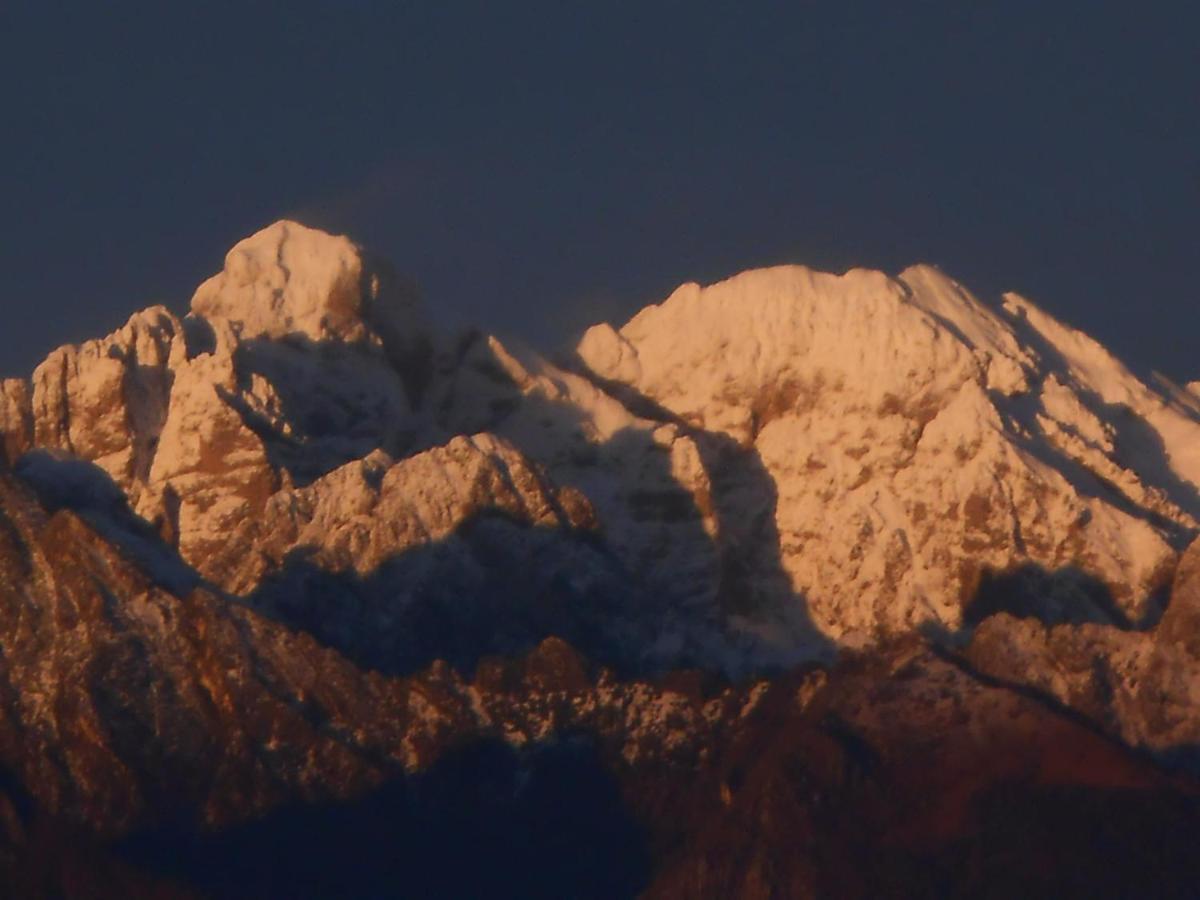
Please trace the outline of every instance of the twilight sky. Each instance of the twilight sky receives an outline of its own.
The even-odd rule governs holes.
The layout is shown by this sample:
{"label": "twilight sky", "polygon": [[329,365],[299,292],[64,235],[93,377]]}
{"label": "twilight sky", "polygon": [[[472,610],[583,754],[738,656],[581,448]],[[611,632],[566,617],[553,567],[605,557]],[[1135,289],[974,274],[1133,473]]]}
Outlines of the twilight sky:
{"label": "twilight sky", "polygon": [[897,271],[913,261],[934,262],[987,298],[1014,289],[1102,340],[1142,371],[1155,367],[1181,379],[1199,378],[1196,258],[1200,232],[1200,23],[1185,3],[957,2],[624,3],[498,2],[73,3],[0,4],[0,209],[0,375],[23,373],[56,344],[105,334],[138,308],[161,301],[179,311],[235,241],[282,216],[353,235],[415,278],[443,322],[469,322],[549,348],[602,318],[618,323],[686,280],[712,281],[746,268],[790,261],[838,271],[857,264]]}

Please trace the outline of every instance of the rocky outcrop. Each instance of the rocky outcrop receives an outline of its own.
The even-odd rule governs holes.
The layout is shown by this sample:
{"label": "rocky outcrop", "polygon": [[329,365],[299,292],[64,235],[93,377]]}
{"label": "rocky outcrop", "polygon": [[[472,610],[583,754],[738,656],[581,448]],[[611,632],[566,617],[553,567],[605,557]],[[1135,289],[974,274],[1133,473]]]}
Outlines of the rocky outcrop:
{"label": "rocky outcrop", "polygon": [[1200,661],[1200,540],[1191,545],[1183,555],[1174,577],[1169,604],[1155,630],[1155,639],[1161,645],[1177,649]]}
{"label": "rocky outcrop", "polygon": [[[847,657],[812,689],[810,682],[788,697],[779,681],[766,692],[721,754],[717,784],[723,808],[719,815],[692,814],[701,827],[689,832],[683,850],[669,859],[647,893],[651,896],[824,897],[1032,896],[1186,894],[1192,863],[1170,832],[1188,821],[1195,808],[1186,782],[1149,774],[1146,764],[1067,717],[1058,716],[1023,694],[984,684],[909,640],[861,657]],[[1098,848],[1121,847],[1109,855]]]}
{"label": "rocky outcrop", "polygon": [[31,389],[19,381],[6,381],[0,419],[8,454],[14,458],[34,447],[96,464],[125,493],[132,508],[171,538],[187,561],[208,578],[223,579],[216,553],[231,540],[245,540],[245,526],[263,511],[268,498],[287,482],[306,481],[379,448],[399,454],[412,440],[410,395],[416,393],[429,339],[411,297],[397,287],[383,268],[370,265],[352,243],[289,223],[279,223],[237,245],[226,258],[226,269],[198,289],[190,316],[181,321],[163,308],[147,309],[106,339],[57,350],[34,372]]}
{"label": "rocky outcrop", "polygon": [[135,314],[123,328],[103,339],[88,342],[78,347],[66,346],[54,351],[33,373],[31,394],[32,446],[56,450],[95,463],[136,501],[154,459],[166,417],[173,381],[173,370],[184,361],[186,354],[181,322],[164,308],[157,307]]}
{"label": "rocky outcrop", "polygon": [[1200,595],[1200,543],[1195,543],[1184,554],[1171,589],[1171,602],[1156,628],[1143,633],[1093,624],[1048,626],[1031,617],[1017,618],[1005,613],[985,620],[975,632],[965,654],[970,664],[984,675],[1029,687],[1098,724],[1128,744],[1148,749],[1167,762],[1200,772],[1200,655],[1197,651],[1197,599]]}
{"label": "rocky outcrop", "polygon": [[256,527],[255,545],[269,569],[245,574],[231,589],[251,590],[266,573],[282,566],[288,555],[303,547],[309,560],[324,571],[368,576],[397,553],[444,540],[463,525],[482,514],[501,516],[529,527],[583,530],[594,526],[594,516],[586,498],[573,491],[557,489],[510,445],[488,434],[454,438],[450,443],[396,462],[380,451],[338,469],[304,488],[296,488],[273,495]]}
{"label": "rocky outcrop", "polygon": [[32,447],[34,424],[28,383],[20,379],[5,379],[0,382],[0,455],[6,461],[10,463],[18,458]]}
{"label": "rocky outcrop", "polygon": [[0,885],[24,895],[376,896],[399,885],[419,895],[624,896],[1183,895],[1200,878],[1191,838],[1200,822],[1200,543],[1183,554],[1200,517],[1200,405],[1185,389],[1139,381],[1101,347],[1012,294],[995,310],[932,268],[825,275],[795,266],[752,272],[706,288],[689,284],[619,329],[599,325],[557,363],[478,334],[435,335],[412,294],[351,241],[282,221],[236,245],[182,318],[152,307],[106,338],[54,351],[30,379],[0,382]]}
{"label": "rocky outcrop", "polygon": [[[670,673],[653,680],[621,678],[553,637],[522,657],[482,659],[469,678],[438,662],[402,679],[365,671],[334,650],[203,588],[180,595],[164,590],[73,511],[46,512],[16,481],[2,475],[0,482],[0,741],[0,873],[11,888],[66,896],[116,896],[153,885],[160,895],[308,896],[335,883],[341,896],[373,896],[415,885],[457,894],[620,896],[927,896],[930,891],[965,895],[987,889],[1047,896],[1073,890],[1161,893],[1200,877],[1189,837],[1200,822],[1199,789],[1022,693],[984,683],[911,640],[847,658],[828,671],[805,668],[735,687],[697,672]],[[294,862],[267,851],[285,846]]]}
{"label": "rocky outcrop", "polygon": [[211,323],[228,322],[242,340],[303,337],[314,342],[365,343],[384,346],[396,341],[399,345],[388,348],[395,354],[417,349],[428,337],[414,294],[400,287],[382,264],[366,259],[361,249],[345,237],[336,237],[292,222],[280,221],[237,244],[226,255],[224,270],[201,285],[192,299],[191,312]]}
{"label": "rocky outcrop", "polygon": [[[497,661],[482,665],[478,685],[493,683],[499,695],[481,700],[459,676],[440,663],[415,680],[390,679],[360,670],[337,653],[252,611],[201,588],[179,596],[156,585],[127,555],[69,510],[48,513],[10,476],[0,476],[0,646],[0,762],[46,810],[111,834],[174,816],[181,802],[198,821],[215,825],[246,817],[284,801],[358,794],[387,775],[426,767],[453,742],[487,733],[521,745],[564,727],[617,715],[626,724],[614,730],[619,755],[632,758],[663,722],[638,699],[638,684],[602,688],[586,703],[565,702],[554,691],[598,691],[575,654],[553,640],[528,660],[529,675],[513,679]],[[680,731],[686,742],[702,742],[711,728],[698,706]],[[550,692],[514,705],[502,695],[528,678]],[[734,694],[726,691],[708,712],[711,721]]]}
{"label": "rocky outcrop", "polygon": [[637,605],[627,575],[598,543],[592,506],[576,490],[559,488],[509,444],[487,433],[453,439],[449,443],[395,462],[381,451],[335,470],[306,487],[277,491],[245,532],[215,553],[224,586],[261,610],[299,626],[366,665],[392,673],[428,663],[435,653],[471,670],[482,653],[519,652],[549,633],[571,637],[605,659],[647,664],[654,634],[664,625],[653,604]]}
{"label": "rocky outcrop", "polygon": [[[360,580],[392,556],[446,542],[465,554],[460,530],[479,514],[511,512],[504,490],[465,506],[439,466],[456,441],[485,432],[498,437],[504,468],[545,484],[546,503],[577,507],[602,554],[568,555],[583,581],[604,585],[636,616],[651,609],[661,624],[648,652],[732,669],[828,657],[835,646],[866,646],[889,635],[972,626],[971,605],[989,579],[1027,566],[1058,574],[1054,604],[1084,619],[1103,607],[1105,621],[1147,626],[1158,613],[1180,550],[1196,532],[1200,503],[1200,411],[1183,390],[1143,384],[1097,344],[1012,294],[994,310],[933,268],[916,267],[895,278],[859,269],[836,277],[793,266],[749,272],[708,288],[686,285],[618,330],[603,324],[588,331],[572,358],[557,364],[480,335],[438,336],[426,325],[415,297],[351,241],[281,221],[233,247],[222,271],[199,287],[185,319],[152,308],[104,340],[55,351],[27,384],[5,381],[0,410],[6,454],[14,460],[31,449],[94,463],[200,576],[226,591],[249,597],[299,556],[334,577],[350,570],[332,561],[324,526],[367,554],[351,569]],[[361,487],[367,472],[404,471],[403,495],[420,497],[417,510]],[[303,524],[290,510],[320,508]],[[542,520],[526,511],[515,517],[525,526]],[[555,527],[578,530],[569,513]]]}
{"label": "rocky outcrop", "polygon": [[1178,548],[1195,532],[1198,418],[1145,386],[1093,342],[1055,322],[1023,299],[1010,295],[1003,311],[993,311],[933,268],[917,267],[896,278],[858,269],[836,277],[794,266],[746,273],[707,288],[686,284],[661,305],[646,308],[619,331],[597,325],[580,342],[578,356],[595,376],[706,432],[723,434],[759,458],[777,493],[774,515],[782,567],[822,632],[853,644],[929,622],[956,629],[982,575],[1032,563],[1052,571],[1074,565],[1103,580],[1128,618],[1138,621],[1150,614],[1150,599],[1169,576]]}

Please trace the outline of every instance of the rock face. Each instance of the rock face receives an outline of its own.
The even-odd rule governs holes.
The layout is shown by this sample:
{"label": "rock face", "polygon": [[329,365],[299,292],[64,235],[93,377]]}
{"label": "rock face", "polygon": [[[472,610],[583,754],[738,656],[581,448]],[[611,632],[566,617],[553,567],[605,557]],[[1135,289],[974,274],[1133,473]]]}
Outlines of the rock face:
{"label": "rock face", "polygon": [[[680,701],[677,736],[652,706],[674,702],[638,683],[619,685],[606,675],[595,685],[582,659],[562,641],[550,638],[527,662],[528,674],[510,672],[497,657],[480,664],[475,683],[487,703],[442,662],[409,681],[363,671],[329,648],[201,587],[181,597],[157,586],[116,547],[72,511],[49,513],[12,476],[0,476],[0,568],[4,656],[0,761],[49,812],[79,819],[107,834],[176,815],[175,803],[209,825],[247,818],[288,798],[350,797],[386,776],[424,767],[455,742],[494,733],[518,747],[561,727],[619,717],[625,724],[613,730],[616,754],[632,761],[644,752],[659,754],[678,736],[683,759],[704,743],[727,704],[749,703],[744,692],[722,691],[705,707]],[[541,679],[551,695],[525,703],[503,699],[520,681]],[[561,703],[561,691],[587,693],[587,703]]]}
{"label": "rock face", "polygon": [[106,338],[54,351],[33,373],[30,412],[32,428],[28,432],[26,444],[60,451],[97,464],[124,490],[136,498],[146,480],[164,426],[175,368],[184,360],[186,353],[180,320],[160,306],[134,315],[125,327]]}
{"label": "rock face", "polygon": [[3,435],[2,454],[4,460],[9,463],[19,457],[31,447],[33,436],[33,421],[29,388],[27,383],[19,379],[5,379],[0,382],[0,435]]}
{"label": "rock face", "polygon": [[247,596],[253,605],[302,628],[377,670],[395,672],[431,662],[434,653],[470,670],[482,653],[517,652],[549,633],[579,639],[586,630],[592,647],[612,660],[649,643],[656,623],[646,610],[630,609],[630,586],[624,572],[595,544],[593,510],[582,494],[557,487],[507,443],[487,433],[461,438],[396,462],[380,452],[337,469],[307,486],[276,492],[245,534],[229,542],[219,553],[228,588]]}
{"label": "rock face", "polygon": [[207,577],[222,582],[220,548],[232,540],[245,540],[245,530],[284,483],[304,482],[377,449],[400,454],[412,443],[412,399],[429,342],[413,298],[396,289],[383,269],[373,268],[350,242],[289,223],[279,223],[238,244],[227,257],[225,271],[202,285],[193,300],[193,313],[182,321],[160,307],[136,314],[124,328],[105,339],[55,351],[34,373],[31,390],[18,380],[5,381],[0,417],[10,458],[32,448],[58,451],[96,465],[123,491],[135,512],[162,529],[189,563]]}
{"label": "rock face", "polygon": [[0,381],[0,880],[17,896],[378,896],[402,886],[413,895],[624,896],[1187,895],[1200,876],[1190,837],[1200,825],[1200,544],[1191,545],[1200,515],[1200,404],[1193,389],[1140,381],[1100,346],[1012,294],[994,309],[933,268],[827,275],[794,266],[746,273],[707,288],[689,284],[618,329],[600,324],[557,363],[475,333],[435,334],[412,293],[350,241],[282,221],[238,244],[183,317],[152,307],[106,338],[54,351],[30,378]]}
{"label": "rock face", "polygon": [[1200,784],[1161,773],[1146,760],[1019,692],[983,683],[911,640],[845,659],[829,671],[806,669],[734,688],[691,671],[649,680],[619,678],[553,637],[522,657],[483,659],[469,679],[439,662],[402,679],[365,671],[334,650],[202,587],[179,596],[158,586],[73,511],[48,512],[11,476],[0,476],[0,764],[0,874],[14,896],[121,896],[154,888],[156,896],[298,896],[377,896],[399,890],[459,895],[558,896],[921,896],[950,887],[957,896],[991,890],[1051,897],[1068,890],[1168,893],[1200,877],[1190,837],[1200,822]]}
{"label": "rock face", "polygon": [[1144,748],[1171,765],[1200,771],[1200,572],[1200,544],[1195,542],[1184,554],[1172,588],[1170,605],[1155,629],[1145,632],[1123,631],[1094,624],[1048,626],[1031,618],[1017,618],[1003,613],[988,619],[979,626],[965,654],[970,664],[984,674],[1036,690],[1093,721],[1129,745]]}
{"label": "rock face", "polygon": [[1149,600],[1169,576],[1177,549],[1196,528],[1196,415],[1142,384],[1098,346],[1011,294],[1000,311],[992,311],[935,269],[920,266],[894,278],[858,269],[838,277],[787,267],[747,273],[708,288],[686,284],[662,304],[643,311],[619,331],[597,325],[580,342],[579,356],[604,382],[628,389],[696,428],[724,435],[760,459],[777,493],[774,515],[781,561],[795,595],[804,597],[819,628],[834,639],[854,642],[932,622],[955,628],[984,570],[1005,571],[1028,562],[1052,571],[1077,566],[1103,581],[1128,619],[1140,620],[1150,612]]}
{"label": "rock face", "polygon": [[[708,288],[686,285],[618,330],[596,325],[560,366],[479,335],[437,336],[427,328],[415,298],[350,241],[281,221],[233,247],[222,272],[200,286],[183,321],[158,307],[139,314],[110,338],[53,352],[29,382],[5,381],[0,401],[5,452],[14,462],[32,448],[94,463],[199,574],[226,591],[248,596],[296,552],[323,568],[327,525],[374,564],[439,539],[486,510],[513,513],[502,486],[464,506],[437,461],[467,436],[490,432],[505,448],[500,469],[533,473],[546,496],[588,512],[559,515],[555,528],[591,530],[622,572],[631,610],[654,598],[661,636],[647,654],[731,666],[827,656],[833,646],[866,646],[886,635],[971,626],[971,604],[988,578],[1029,566],[1050,573],[1058,607],[1123,625],[1153,622],[1180,551],[1196,532],[1200,506],[1200,411],[1188,391],[1144,385],[1098,345],[1013,294],[994,310],[933,268],[916,267],[895,278],[859,269],[836,277],[793,266],[749,272]],[[424,512],[364,492],[362,472],[389,472],[405,470],[404,495],[423,495]],[[306,525],[292,512],[315,504],[322,510]],[[529,526],[543,520],[525,508],[515,517]]]}

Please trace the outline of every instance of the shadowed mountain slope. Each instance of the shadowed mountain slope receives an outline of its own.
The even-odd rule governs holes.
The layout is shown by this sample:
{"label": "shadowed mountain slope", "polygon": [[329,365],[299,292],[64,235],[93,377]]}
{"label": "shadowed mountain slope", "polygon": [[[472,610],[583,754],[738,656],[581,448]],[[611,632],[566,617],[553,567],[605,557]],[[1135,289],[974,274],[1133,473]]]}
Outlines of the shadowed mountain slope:
{"label": "shadowed mountain slope", "polygon": [[1190,839],[1200,824],[1197,572],[1200,466],[1200,402],[1165,382],[1145,385],[1101,347],[1012,294],[994,309],[933,268],[828,275],[793,266],[745,273],[708,287],[687,284],[619,329],[599,324],[556,362],[476,333],[435,334],[414,295],[351,241],[281,221],[238,244],[183,317],[152,307],[106,338],[55,350],[30,378],[0,383],[0,875],[16,896],[731,896],[1187,896],[1200,877]]}

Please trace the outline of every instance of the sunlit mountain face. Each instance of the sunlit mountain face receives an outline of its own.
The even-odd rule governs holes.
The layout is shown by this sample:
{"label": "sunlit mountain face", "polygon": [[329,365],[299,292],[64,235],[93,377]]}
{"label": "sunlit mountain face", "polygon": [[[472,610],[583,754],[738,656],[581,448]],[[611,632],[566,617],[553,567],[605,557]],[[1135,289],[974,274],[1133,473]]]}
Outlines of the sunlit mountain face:
{"label": "sunlit mountain face", "polygon": [[181,318],[163,306],[137,312],[114,334],[53,351],[29,376],[0,382],[0,873],[13,897],[300,897],[463,896],[564,897],[1193,896],[1200,874],[1192,839],[1200,820],[1200,549],[1200,393],[1162,378],[1143,381],[1099,343],[1016,294],[982,298],[934,266],[828,274],[797,265],[751,270],[711,285],[686,284],[620,326],[598,323],[573,347],[543,354],[477,331],[440,328],[414,290],[352,240],[281,220],[236,244]]}

